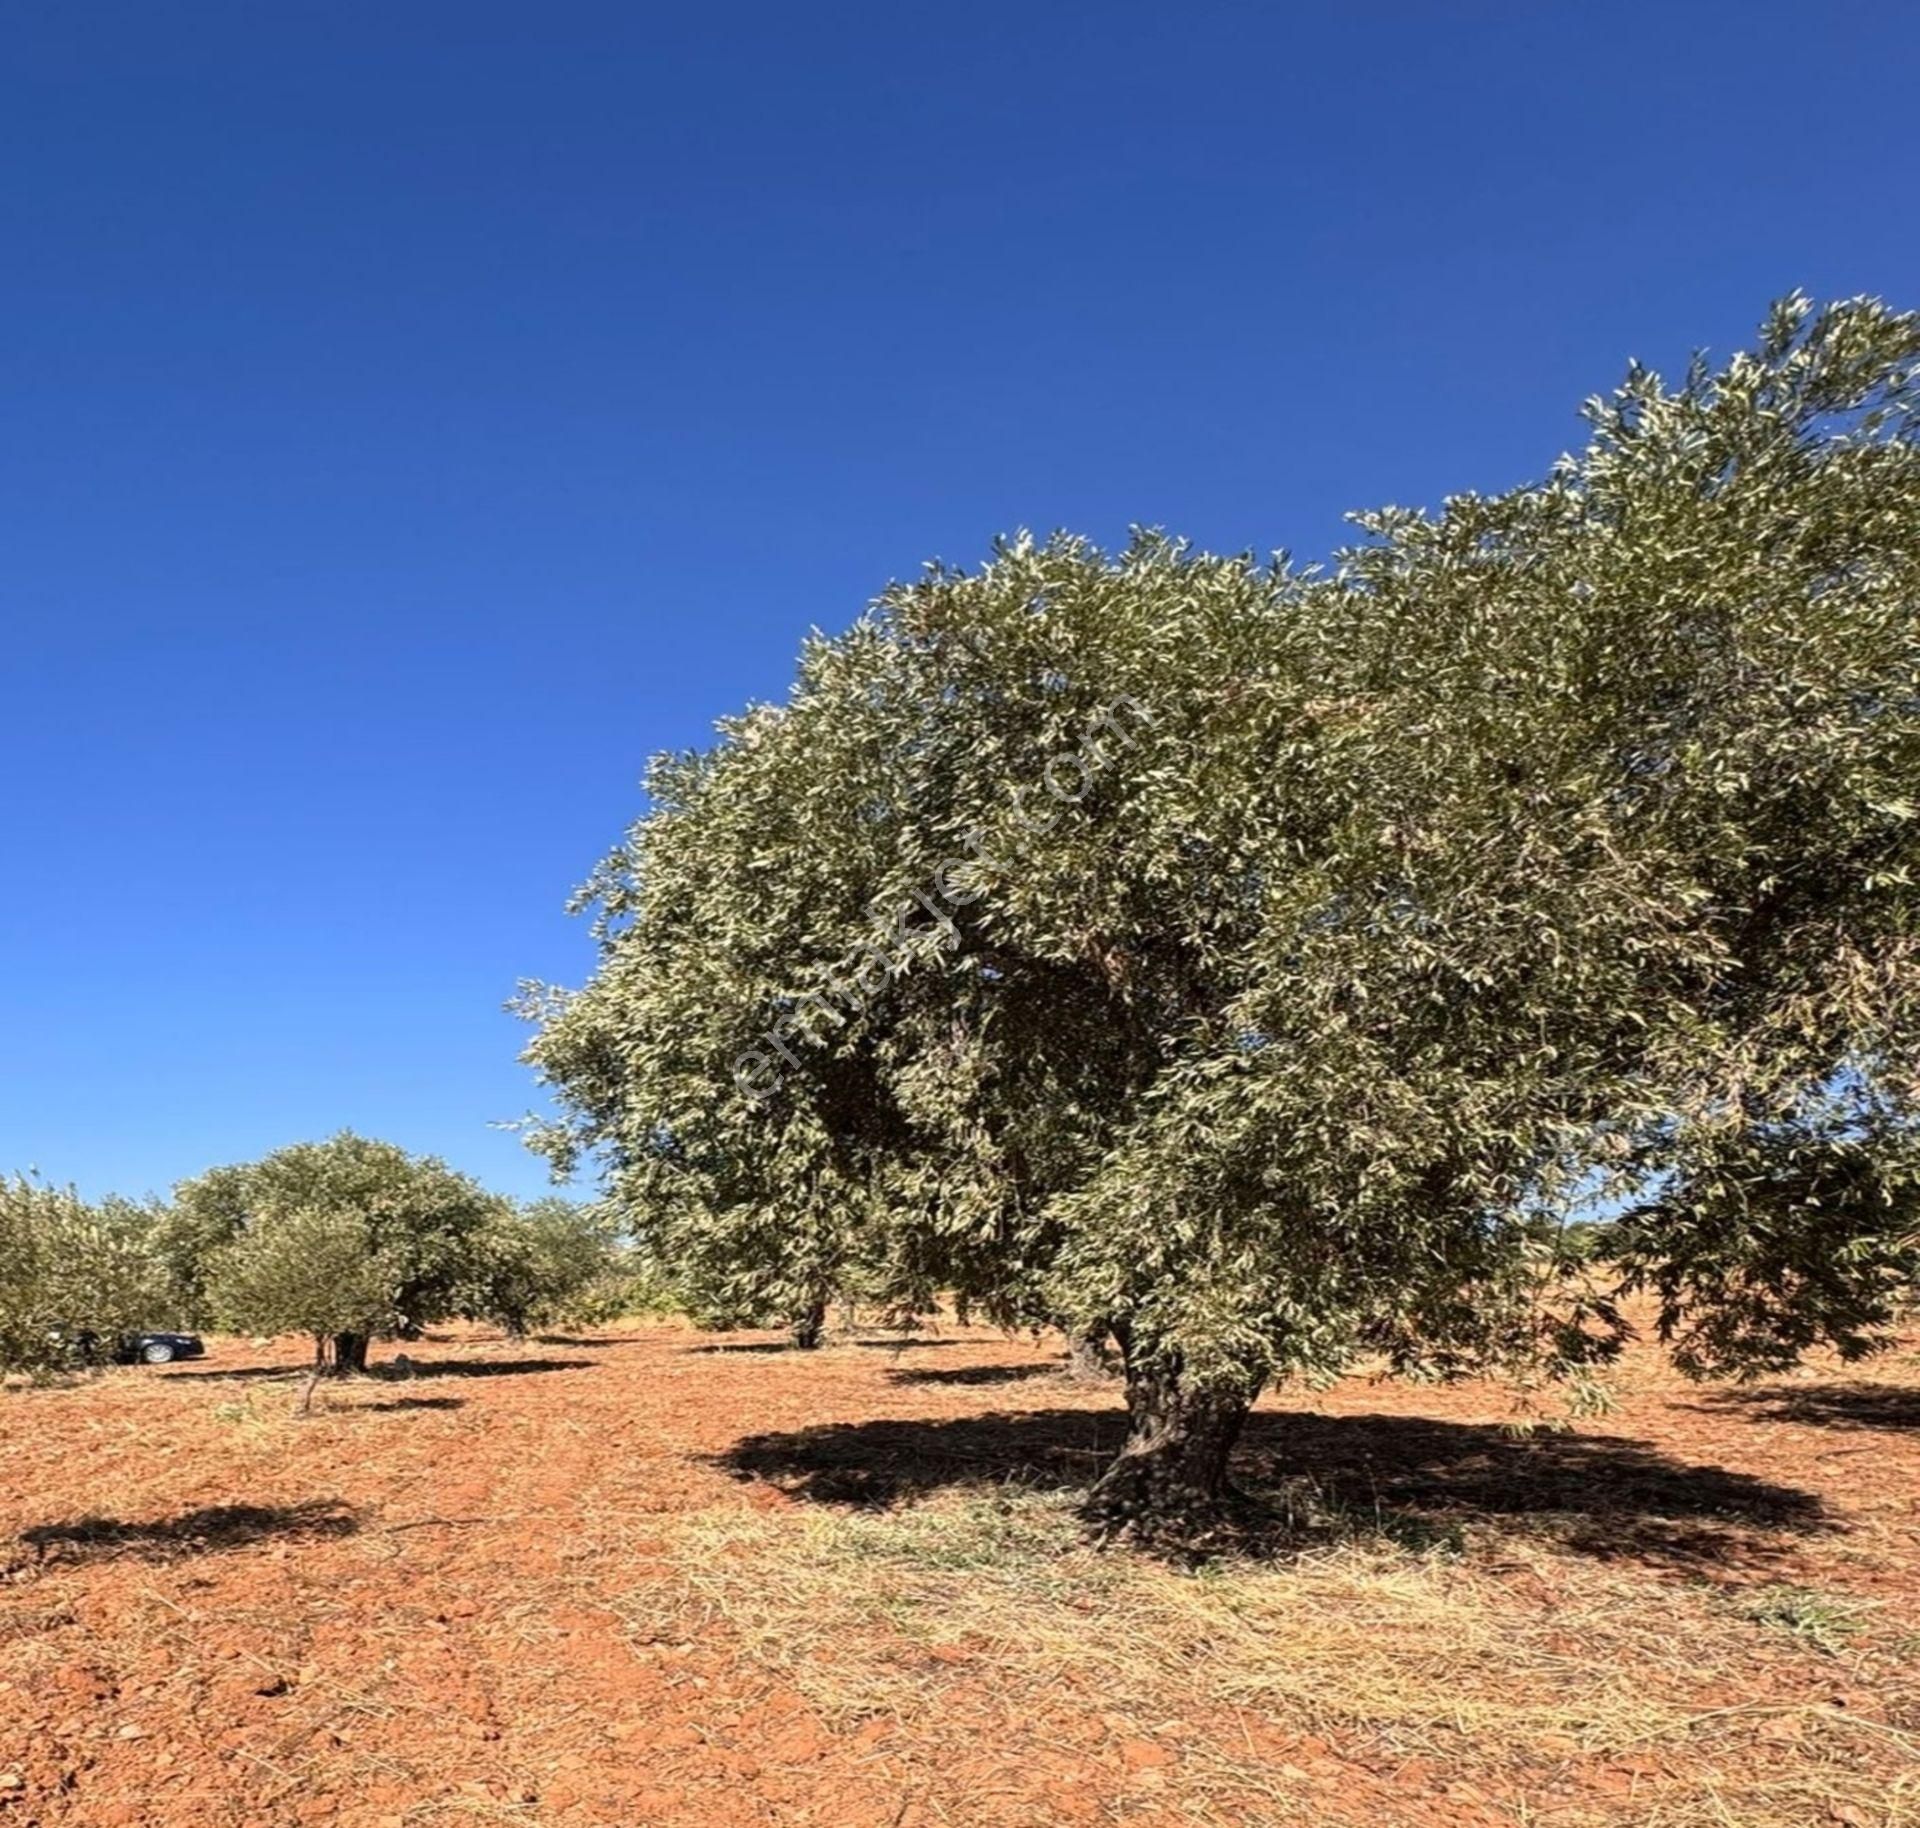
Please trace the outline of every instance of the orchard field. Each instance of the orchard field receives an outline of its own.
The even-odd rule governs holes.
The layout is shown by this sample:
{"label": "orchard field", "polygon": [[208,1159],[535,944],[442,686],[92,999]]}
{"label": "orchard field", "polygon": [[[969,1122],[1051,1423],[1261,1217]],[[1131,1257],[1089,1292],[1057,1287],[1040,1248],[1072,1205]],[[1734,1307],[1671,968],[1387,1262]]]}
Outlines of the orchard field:
{"label": "orchard field", "polygon": [[1088,1544],[1067,1506],[1122,1436],[1118,1387],[1064,1379],[1057,1344],[944,1325],[907,1339],[863,1335],[799,1355],[767,1335],[709,1336],[668,1323],[514,1342],[482,1329],[440,1329],[368,1378],[324,1384],[308,1417],[294,1415],[308,1344],[218,1339],[204,1362],[10,1394],[0,1405],[0,1828],[107,1828],[159,1820],[226,1828],[803,1823],[882,1828],[960,1824],[1721,1825],[1920,1822],[1920,1368],[1910,1340],[1863,1371],[1820,1362],[1773,1384],[1689,1385],[1637,1348],[1617,1374],[1618,1408],[1572,1430],[1515,1431],[1511,1396],[1487,1384],[1423,1389],[1359,1378],[1261,1400],[1234,1469],[1294,1519],[1280,1553],[1182,1564]]}
{"label": "orchard field", "polygon": [[1920,8],[1390,8],[809,8],[16,7],[0,69],[7,172],[0,810],[0,1382],[0,1828],[1920,1828],[1920,307],[1913,218]]}

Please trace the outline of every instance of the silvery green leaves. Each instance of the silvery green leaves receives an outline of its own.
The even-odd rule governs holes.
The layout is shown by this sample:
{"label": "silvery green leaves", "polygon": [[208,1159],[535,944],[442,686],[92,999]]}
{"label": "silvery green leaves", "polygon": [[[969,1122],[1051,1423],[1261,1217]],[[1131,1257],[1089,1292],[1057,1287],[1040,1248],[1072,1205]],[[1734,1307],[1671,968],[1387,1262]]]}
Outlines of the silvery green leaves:
{"label": "silvery green leaves", "polygon": [[323,1141],[291,1145],[253,1162],[212,1169],[176,1188],[169,1232],[191,1242],[202,1300],[218,1322],[235,1330],[377,1337],[442,1318],[456,1310],[487,1228],[504,1217],[504,1203],[436,1158],[413,1156],[396,1145],[343,1132]]}
{"label": "silvery green leaves", "polygon": [[[1920,1032],[1914,891],[1920,782],[1920,478],[1910,411],[1920,327],[1878,305],[1785,303],[1754,350],[1668,385],[1642,369],[1592,410],[1593,440],[1529,489],[1359,517],[1366,539],[1327,573],[1198,552],[1151,533],[1110,556],[1073,537],[1003,541],[977,573],[939,570],[889,591],[842,637],[809,642],[790,699],[727,724],[715,749],[655,766],[652,810],[591,881],[603,952],[588,986],[544,1005],[530,1056],[567,1111],[550,1149],[597,1156],[616,1200],[715,1313],[781,1315],[848,1286],[911,1313],[949,1291],[1003,1319],[1117,1323],[1132,1365],[1242,1394],[1276,1373],[1323,1377],[1370,1352],[1403,1371],[1581,1374],[1619,1340],[1613,1281],[1655,1290],[1697,1369],[1767,1362],[1820,1338],[1869,1343],[1915,1259],[1911,1156]],[[1609,1269],[1561,1248],[1560,1221],[1594,1203],[1626,1216]]]}
{"label": "silvery green leaves", "polygon": [[165,1275],[153,1245],[153,1212],[119,1200],[90,1205],[71,1191],[25,1176],[0,1177],[0,1372],[40,1377],[98,1360],[121,1333],[167,1320]]}

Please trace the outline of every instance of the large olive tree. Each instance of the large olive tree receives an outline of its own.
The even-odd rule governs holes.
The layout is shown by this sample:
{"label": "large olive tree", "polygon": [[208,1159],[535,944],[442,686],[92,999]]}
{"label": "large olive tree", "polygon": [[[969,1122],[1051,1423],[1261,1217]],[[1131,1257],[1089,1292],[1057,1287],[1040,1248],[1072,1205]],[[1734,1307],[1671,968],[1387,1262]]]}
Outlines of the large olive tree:
{"label": "large olive tree", "polygon": [[[710,1283],[792,1299],[851,1267],[906,1312],[951,1291],[996,1317],[1110,1330],[1123,1348],[1132,1431],[1088,1501],[1104,1526],[1193,1529],[1215,1511],[1246,1408],[1275,1377],[1327,1378],[1365,1354],[1410,1374],[1502,1366],[1579,1378],[1620,1344],[1620,1295],[1650,1289],[1683,1365],[1697,1372],[1778,1365],[1816,1341],[1870,1350],[1916,1270],[1920,704],[1920,467],[1911,408],[1920,323],[1865,301],[1816,310],[1796,297],[1775,308],[1755,349],[1669,386],[1641,369],[1588,410],[1592,441],[1533,488],[1360,517],[1367,540],[1326,573],[1199,554],[1153,535],[1111,558],[1072,538],[1005,543],[978,574],[938,571],[889,592],[845,636],[808,645],[789,701],[729,720],[716,748],[655,764],[649,811],[588,885],[602,959],[580,992],[531,990],[532,1058],[565,1110],[536,1140],[563,1163],[590,1152],[656,1249]],[[1595,1200],[1622,1215],[1608,1281],[1581,1277],[1556,1221]]]}

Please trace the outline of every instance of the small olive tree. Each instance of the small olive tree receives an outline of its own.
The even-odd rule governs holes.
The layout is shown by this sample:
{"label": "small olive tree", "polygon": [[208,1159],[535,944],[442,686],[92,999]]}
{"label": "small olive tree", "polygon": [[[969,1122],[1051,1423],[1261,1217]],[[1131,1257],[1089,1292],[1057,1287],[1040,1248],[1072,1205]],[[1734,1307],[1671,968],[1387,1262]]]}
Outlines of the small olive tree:
{"label": "small olive tree", "polygon": [[[267,1334],[300,1333],[313,1337],[315,1368],[336,1366],[342,1340],[360,1341],[389,1334],[402,1322],[394,1301],[400,1279],[395,1264],[381,1254],[362,1215],[337,1209],[271,1206],[257,1215],[232,1241],[216,1250],[206,1270],[213,1312],[222,1324],[234,1330]],[[365,1368],[349,1349],[343,1370]]]}
{"label": "small olive tree", "polygon": [[165,1307],[164,1280],[152,1244],[151,1211],[118,1199],[90,1205],[74,1192],[19,1175],[0,1179],[0,1374],[15,1372],[38,1378],[87,1360],[122,1334],[160,1319]]}
{"label": "small olive tree", "polygon": [[[329,1367],[340,1374],[365,1370],[369,1340],[408,1332],[456,1311],[478,1239],[503,1208],[500,1200],[435,1158],[412,1156],[397,1146],[344,1132],[323,1142],[292,1145],[250,1164],[217,1168],[176,1188],[174,1232],[194,1239],[210,1307],[229,1324],[252,1330],[318,1330],[287,1306],[296,1290],[306,1291],[297,1305],[310,1316],[330,1313],[322,1271],[300,1272],[297,1260],[301,1243],[326,1244],[326,1265],[354,1267],[341,1324],[326,1328]],[[369,1306],[365,1296],[376,1280],[380,1299]]]}
{"label": "small olive tree", "polygon": [[491,1322],[517,1338],[537,1329],[601,1319],[616,1296],[622,1257],[610,1223],[602,1211],[557,1196],[517,1206],[505,1203],[474,1238],[468,1275],[459,1297],[459,1310],[468,1318]]}

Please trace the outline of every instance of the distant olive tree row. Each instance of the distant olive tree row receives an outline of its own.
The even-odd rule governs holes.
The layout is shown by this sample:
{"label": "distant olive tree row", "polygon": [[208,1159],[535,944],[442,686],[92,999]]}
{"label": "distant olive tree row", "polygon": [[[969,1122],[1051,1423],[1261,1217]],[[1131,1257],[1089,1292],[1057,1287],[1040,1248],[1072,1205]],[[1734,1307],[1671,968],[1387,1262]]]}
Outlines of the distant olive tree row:
{"label": "distant olive tree row", "polygon": [[238,1332],[310,1336],[317,1366],[340,1373],[365,1369],[370,1341],[412,1335],[425,1325],[455,1316],[486,1321],[513,1333],[610,1317],[639,1298],[638,1263],[600,1210],[555,1197],[517,1205],[430,1157],[416,1157],[391,1144],[343,1133],[321,1142],[294,1145],[252,1163],[220,1167],[179,1185],[171,1203],[85,1202],[73,1192],[21,1176],[0,1182],[0,1372],[42,1376],[73,1368],[121,1336],[156,1327],[218,1327]]}

